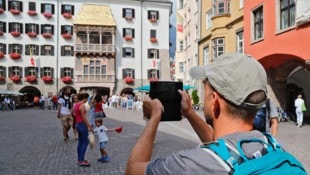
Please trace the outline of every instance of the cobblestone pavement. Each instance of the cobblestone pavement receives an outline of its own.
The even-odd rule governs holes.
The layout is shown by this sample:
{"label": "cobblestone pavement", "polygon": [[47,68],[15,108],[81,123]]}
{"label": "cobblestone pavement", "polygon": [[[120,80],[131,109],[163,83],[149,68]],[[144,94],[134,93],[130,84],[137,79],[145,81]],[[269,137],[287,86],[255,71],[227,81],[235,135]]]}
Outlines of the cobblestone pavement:
{"label": "cobblestone pavement", "polygon": [[[70,139],[67,143],[63,141],[62,132],[60,122],[56,117],[56,112],[45,110],[18,110],[11,112],[4,112],[0,111],[0,143],[0,174],[11,175],[91,175],[117,175],[124,174],[129,153],[134,144],[145,126],[145,122],[142,118],[142,111],[122,110],[119,109],[113,110],[106,109],[106,113],[108,117],[104,120],[104,124],[109,128],[123,126],[123,133],[111,132],[108,133],[109,141],[107,149],[108,153],[111,158],[111,162],[107,163],[98,163],[97,160],[100,156],[99,149],[97,143],[94,150],[87,149],[86,157],[91,163],[91,167],[78,167],[76,150],[77,142],[73,137],[72,131],[69,132]],[[199,144],[199,140],[190,126],[185,119],[179,122],[164,122],[160,124],[157,136],[152,158],[168,155],[178,150],[194,148]],[[309,135],[310,133],[310,126],[306,125],[302,128],[298,128],[292,123],[280,123],[278,140],[283,144],[286,149],[298,157],[304,165],[309,173],[310,171],[309,151],[310,143]]]}

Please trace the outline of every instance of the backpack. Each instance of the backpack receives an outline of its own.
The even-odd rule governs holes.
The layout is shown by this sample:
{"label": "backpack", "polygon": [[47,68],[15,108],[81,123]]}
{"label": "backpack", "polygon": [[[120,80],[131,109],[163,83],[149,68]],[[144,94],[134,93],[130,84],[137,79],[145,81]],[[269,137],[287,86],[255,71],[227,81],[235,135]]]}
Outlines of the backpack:
{"label": "backpack", "polygon": [[266,101],[266,103],[265,107],[261,107],[258,111],[254,119],[253,127],[254,129],[262,132],[266,132],[267,128],[267,117],[269,117],[270,109],[270,102],[268,98]]}
{"label": "backpack", "polygon": [[[305,169],[301,163],[293,156],[289,153],[284,151],[277,141],[270,135],[265,133],[265,135],[267,142],[259,139],[255,139],[241,140],[237,143],[237,149],[232,148],[229,144],[226,144],[224,140],[220,139],[216,142],[201,147],[211,151],[211,155],[216,158],[223,167],[227,170],[229,174],[239,175],[258,174],[266,174],[270,175],[281,174],[287,174],[292,175],[296,174],[301,175],[306,175],[307,173]],[[247,158],[242,148],[242,143],[248,143],[250,142],[257,142],[261,143],[265,145],[265,149],[263,149],[262,153],[256,152],[253,158]]]}

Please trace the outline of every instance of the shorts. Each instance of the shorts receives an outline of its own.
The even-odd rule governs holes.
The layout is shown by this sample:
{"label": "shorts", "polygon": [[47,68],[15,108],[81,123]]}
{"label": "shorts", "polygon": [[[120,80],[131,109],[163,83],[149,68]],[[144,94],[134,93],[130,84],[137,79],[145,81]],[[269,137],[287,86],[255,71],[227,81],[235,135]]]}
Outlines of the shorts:
{"label": "shorts", "polygon": [[101,118],[103,118],[103,112],[101,111],[99,112],[94,112],[93,117],[94,115],[94,119]]}
{"label": "shorts", "polygon": [[99,145],[99,147],[104,149],[105,148],[106,148],[108,141],[103,141],[105,142],[100,142]]}
{"label": "shorts", "polygon": [[73,118],[71,114],[62,114],[61,118],[61,122],[62,126],[72,126],[73,124]]}

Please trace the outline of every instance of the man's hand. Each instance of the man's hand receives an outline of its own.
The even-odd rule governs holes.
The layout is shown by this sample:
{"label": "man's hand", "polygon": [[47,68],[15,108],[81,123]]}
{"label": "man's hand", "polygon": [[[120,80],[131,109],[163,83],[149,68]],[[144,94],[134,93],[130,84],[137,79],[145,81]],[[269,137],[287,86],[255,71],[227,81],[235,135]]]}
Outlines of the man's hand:
{"label": "man's hand", "polygon": [[180,94],[182,98],[181,103],[181,111],[182,115],[186,117],[187,118],[190,114],[191,112],[192,114],[193,110],[190,98],[188,94],[185,91],[179,90],[178,91]]}
{"label": "man's hand", "polygon": [[145,95],[143,103],[143,111],[144,117],[148,118],[149,120],[151,117],[152,116],[157,116],[161,117],[162,111],[163,111],[163,107],[161,103],[158,99],[153,99],[153,100],[147,95]]}

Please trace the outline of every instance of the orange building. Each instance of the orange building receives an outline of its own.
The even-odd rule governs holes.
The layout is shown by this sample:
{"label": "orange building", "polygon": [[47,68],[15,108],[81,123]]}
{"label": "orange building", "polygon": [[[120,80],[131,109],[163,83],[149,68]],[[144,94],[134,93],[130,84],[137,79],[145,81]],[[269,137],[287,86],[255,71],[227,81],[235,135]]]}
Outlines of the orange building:
{"label": "orange building", "polygon": [[[244,37],[245,53],[259,60],[263,65],[267,71],[269,88],[269,96],[276,101],[277,105],[290,112],[295,113],[294,101],[298,94],[302,94],[308,108],[310,110],[310,47],[310,1],[300,0],[246,0],[244,3]],[[307,115],[309,116],[309,111]]]}

